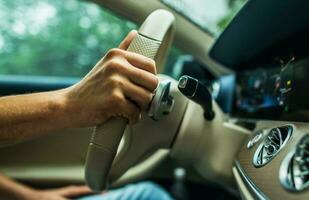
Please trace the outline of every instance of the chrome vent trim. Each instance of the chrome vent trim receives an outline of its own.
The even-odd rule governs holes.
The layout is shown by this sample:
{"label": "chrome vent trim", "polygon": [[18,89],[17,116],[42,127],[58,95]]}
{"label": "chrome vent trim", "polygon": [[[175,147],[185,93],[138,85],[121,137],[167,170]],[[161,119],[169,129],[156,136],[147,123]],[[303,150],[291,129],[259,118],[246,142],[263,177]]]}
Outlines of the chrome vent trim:
{"label": "chrome vent trim", "polygon": [[283,186],[285,188],[291,191],[301,191],[307,188],[309,188],[309,134],[307,134],[307,135],[303,137],[297,145],[295,149],[290,152],[289,153],[284,159],[281,165],[279,173],[279,178],[280,182]]}
{"label": "chrome vent trim", "polygon": [[271,129],[259,146],[256,151],[253,158],[253,165],[256,167],[261,167],[265,165],[273,159],[285,145],[291,136],[293,131],[293,126],[291,125],[285,125],[287,126],[278,127]]}

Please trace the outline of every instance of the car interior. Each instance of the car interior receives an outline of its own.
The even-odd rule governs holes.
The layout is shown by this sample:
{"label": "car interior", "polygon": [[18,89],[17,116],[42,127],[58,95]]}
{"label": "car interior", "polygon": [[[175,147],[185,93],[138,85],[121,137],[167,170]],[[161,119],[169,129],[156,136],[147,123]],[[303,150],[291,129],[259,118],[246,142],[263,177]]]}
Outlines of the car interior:
{"label": "car interior", "polygon": [[[55,90],[71,86],[79,81],[109,49],[116,47],[131,29],[139,30],[134,47],[133,41],[128,50],[152,57],[156,61],[160,82],[148,113],[143,113],[141,121],[131,127],[119,118],[96,127],[67,129],[55,134],[14,145],[0,147],[0,171],[12,178],[37,188],[54,188],[71,184],[81,185],[86,183],[95,191],[118,188],[127,184],[147,180],[153,181],[167,190],[176,200],[203,199],[309,199],[309,88],[306,81],[309,76],[309,17],[308,13],[309,1],[293,0],[150,0],[144,1],[130,0],[40,0],[18,1],[0,1],[0,96]],[[108,148],[111,152],[98,149],[95,144]],[[114,132],[108,136],[99,132]]]}

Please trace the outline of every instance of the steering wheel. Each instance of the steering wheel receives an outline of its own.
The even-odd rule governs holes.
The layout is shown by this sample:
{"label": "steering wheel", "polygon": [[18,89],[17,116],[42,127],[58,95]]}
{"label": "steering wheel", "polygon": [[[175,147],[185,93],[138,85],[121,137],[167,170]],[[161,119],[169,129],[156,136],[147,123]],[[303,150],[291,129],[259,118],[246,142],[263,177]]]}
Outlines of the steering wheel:
{"label": "steering wheel", "polygon": [[[125,137],[123,137],[127,125],[127,119],[119,117],[112,118],[103,124],[95,127],[89,146],[86,160],[85,173],[85,178],[88,185],[93,191],[102,191],[118,179],[131,167],[161,148],[169,148],[172,142],[177,129],[180,123],[182,115],[185,110],[187,100],[177,91],[177,82],[166,76],[160,76],[160,83],[150,107],[147,117],[144,113],[141,124],[133,127],[128,127]],[[130,45],[128,51],[139,53],[156,61],[157,66],[162,66],[164,62],[173,38],[175,18],[169,11],[159,9],[150,14],[141,26],[137,34]],[[153,134],[145,134],[146,129],[150,129]],[[121,148],[118,146],[123,138],[123,144]],[[147,136],[147,141],[139,139]],[[164,120],[160,121],[163,116]]]}

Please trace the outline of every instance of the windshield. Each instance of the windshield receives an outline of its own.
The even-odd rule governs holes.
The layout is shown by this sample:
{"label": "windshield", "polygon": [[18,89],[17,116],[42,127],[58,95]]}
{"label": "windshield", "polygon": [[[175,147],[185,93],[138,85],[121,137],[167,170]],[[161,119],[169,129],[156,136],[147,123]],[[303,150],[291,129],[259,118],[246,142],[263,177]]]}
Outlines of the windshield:
{"label": "windshield", "polygon": [[229,23],[235,15],[246,2],[248,0],[188,0],[160,0],[165,4],[184,16],[195,24],[199,26],[199,27],[215,36],[219,35]]}

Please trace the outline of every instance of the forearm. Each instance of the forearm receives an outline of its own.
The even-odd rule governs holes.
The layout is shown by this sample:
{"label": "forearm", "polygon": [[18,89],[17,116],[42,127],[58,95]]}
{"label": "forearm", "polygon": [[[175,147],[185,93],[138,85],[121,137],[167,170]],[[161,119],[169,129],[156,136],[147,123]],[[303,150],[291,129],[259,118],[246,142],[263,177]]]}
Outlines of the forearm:
{"label": "forearm", "polygon": [[57,91],[13,96],[4,97],[0,98],[0,145],[14,143],[37,137],[58,129],[69,127],[69,119],[64,96],[65,90],[59,90]]}
{"label": "forearm", "polygon": [[7,177],[0,173],[0,198],[9,199],[22,199],[24,195],[25,196],[33,191],[32,189],[22,184],[18,183],[11,179]]}
{"label": "forearm", "polygon": [[86,127],[95,126],[104,122],[111,117],[119,116],[127,118],[132,122],[137,121],[140,115],[141,110],[146,110],[153,97],[153,93],[157,87],[158,83],[158,79],[156,76],[156,69],[155,62],[151,59],[135,53],[126,51],[129,45],[137,33],[133,31],[126,38],[117,49],[110,50],[82,80],[69,88],[62,90],[51,92],[14,96],[0,98],[0,145],[15,143],[43,135],[55,130],[71,127]]}

